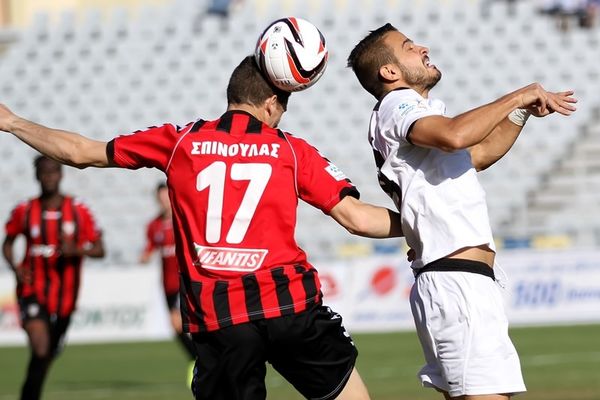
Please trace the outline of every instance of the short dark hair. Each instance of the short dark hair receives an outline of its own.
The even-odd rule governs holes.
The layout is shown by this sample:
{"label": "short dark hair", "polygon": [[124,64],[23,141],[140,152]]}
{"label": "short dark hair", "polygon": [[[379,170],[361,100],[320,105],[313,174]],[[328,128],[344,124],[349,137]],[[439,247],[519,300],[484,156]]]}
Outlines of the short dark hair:
{"label": "short dark hair", "polygon": [[363,88],[379,100],[385,94],[379,74],[379,70],[383,65],[397,63],[398,61],[394,54],[392,49],[383,42],[384,36],[389,32],[398,31],[392,24],[388,23],[372,31],[355,46],[351,52],[347,60],[347,66],[353,70]]}
{"label": "short dark hair", "polygon": [[281,90],[272,85],[264,76],[260,70],[255,60],[254,56],[247,56],[234,70],[230,78],[227,90],[227,100],[229,105],[234,104],[246,104],[258,106],[275,94],[284,110],[286,110],[290,93]]}
{"label": "short dark hair", "polygon": [[49,157],[42,154],[40,154],[34,158],[34,162],[33,162],[36,173],[38,173],[42,163],[46,161],[49,161],[58,165],[60,170],[62,170],[62,164],[59,162]]}

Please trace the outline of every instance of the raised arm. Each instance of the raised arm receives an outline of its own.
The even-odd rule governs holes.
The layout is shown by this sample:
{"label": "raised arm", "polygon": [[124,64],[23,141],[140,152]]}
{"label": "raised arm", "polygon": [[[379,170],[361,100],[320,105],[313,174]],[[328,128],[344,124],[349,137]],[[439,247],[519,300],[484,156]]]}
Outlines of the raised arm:
{"label": "raised arm", "polygon": [[452,118],[441,116],[430,116],[422,118],[415,122],[411,130],[409,138],[413,144],[420,146],[438,148],[445,151],[452,151],[469,148],[483,142],[501,122],[505,121],[510,112],[518,108],[530,109],[541,116],[546,115],[553,110],[567,112],[550,93],[546,92],[541,85],[534,83],[501,97],[495,101],[464,113]]}
{"label": "raised arm", "polygon": [[19,139],[41,153],[64,164],[79,168],[85,168],[90,166],[99,167],[108,167],[115,166],[107,154],[107,143],[90,139],[79,134],[62,130],[49,128],[24,119],[13,113],[5,106],[0,103],[0,131],[10,132]]}
{"label": "raised arm", "polygon": [[331,210],[330,214],[338,223],[344,227],[351,233],[355,235],[373,238],[384,238],[399,237],[403,236],[401,227],[400,216],[398,213],[383,207],[380,207],[365,203],[351,196],[347,196]]}
{"label": "raised arm", "polygon": [[506,154],[514,144],[522,130],[523,126],[517,125],[506,118],[500,122],[484,140],[468,149],[471,155],[472,164],[478,172],[487,168],[496,162]]}
{"label": "raised arm", "polygon": [[483,170],[492,165],[504,156],[514,144],[522,130],[525,123],[530,115],[538,117],[544,117],[554,112],[568,116],[577,109],[572,105],[578,101],[572,96],[574,91],[566,91],[555,93],[547,93],[549,101],[548,102],[547,110],[543,112],[535,107],[530,107],[527,109],[518,109],[511,112],[508,117],[501,121],[483,141],[469,148],[471,155],[473,165],[479,171]]}

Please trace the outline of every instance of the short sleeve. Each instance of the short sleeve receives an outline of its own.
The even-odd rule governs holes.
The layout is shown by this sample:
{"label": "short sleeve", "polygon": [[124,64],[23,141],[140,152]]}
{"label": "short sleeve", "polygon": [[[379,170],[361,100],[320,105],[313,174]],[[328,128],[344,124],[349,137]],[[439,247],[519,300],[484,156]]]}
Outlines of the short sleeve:
{"label": "short sleeve", "polygon": [[93,215],[87,206],[79,201],[77,201],[76,205],[80,218],[80,240],[85,243],[93,243],[99,240],[102,235],[101,229],[98,226]]}
{"label": "short sleeve", "polygon": [[297,146],[300,154],[299,163],[297,170],[297,178],[299,197],[306,202],[328,214],[334,206],[338,204],[344,197],[348,195],[359,198],[359,192],[351,182],[341,170],[327,159],[320,154],[316,149],[300,139],[296,139]]}
{"label": "short sleeve", "polygon": [[12,211],[5,225],[6,235],[12,237],[18,236],[19,234],[24,233],[24,222],[26,210],[26,205],[27,204],[23,203],[16,206]]}
{"label": "short sleeve", "polygon": [[445,106],[440,100],[431,100],[423,98],[417,93],[411,90],[405,90],[393,95],[386,104],[387,107],[393,107],[392,113],[395,123],[397,136],[410,142],[409,136],[411,128],[416,121],[427,116],[440,115],[444,115],[445,111]]}
{"label": "short sleeve", "polygon": [[144,167],[159,169],[165,171],[180,135],[180,130],[174,125],[170,124],[166,124],[159,127],[152,127],[146,130],[135,132],[131,134],[118,136],[109,143],[109,157],[118,166],[130,169],[136,169]]}

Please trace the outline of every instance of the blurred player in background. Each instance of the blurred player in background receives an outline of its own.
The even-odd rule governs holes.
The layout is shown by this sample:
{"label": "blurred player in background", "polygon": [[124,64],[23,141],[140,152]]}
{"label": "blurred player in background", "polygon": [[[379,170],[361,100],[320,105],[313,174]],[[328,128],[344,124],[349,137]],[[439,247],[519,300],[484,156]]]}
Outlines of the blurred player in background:
{"label": "blurred player in background", "polygon": [[167,185],[161,182],[156,189],[156,195],[160,210],[158,215],[148,224],[146,231],[146,245],[140,258],[140,262],[145,264],[149,262],[154,251],[158,250],[160,254],[162,265],[162,277],[164,293],[167,306],[169,310],[171,324],[180,342],[191,360],[195,360],[196,356],[194,346],[189,334],[183,332],[179,298],[179,271],[175,249],[175,239],[172,216],[172,212]]}
{"label": "blurred player in background", "polygon": [[369,133],[382,187],[395,202],[400,212],[406,240],[411,249],[408,255],[417,278],[410,295],[411,307],[427,363],[418,374],[424,386],[433,387],[443,392],[446,398],[477,399],[508,399],[512,394],[525,391],[518,355],[508,335],[508,324],[501,295],[494,273],[495,248],[490,226],[484,192],[477,179],[476,172],[487,168],[498,160],[511,148],[530,114],[543,118],[554,111],[569,116],[574,110],[572,92],[550,93],[535,83],[508,94],[495,101],[452,118],[445,117],[445,105],[440,100],[429,98],[429,92],[441,78],[441,72],[430,62],[428,48],[415,44],[389,23],[373,31],[352,50],[348,62],[363,87],[378,100],[372,115]]}
{"label": "blurred player in background", "polygon": [[[267,361],[305,397],[323,399],[369,399],[368,393],[355,368],[357,351],[338,314],[323,305],[318,273],[294,240],[298,200],[302,199],[331,217],[354,234],[378,238],[400,236],[399,215],[393,211],[361,202],[357,190],[340,170],[305,141],[276,128],[286,109],[290,94],[274,88],[264,77],[252,56],[247,56],[233,71],[227,89],[227,111],[217,120],[207,121],[200,119],[181,127],[169,124],[113,139],[109,143],[89,139],[78,134],[44,127],[19,117],[0,104],[0,129],[9,132],[41,152],[69,165],[126,168],[156,167],[166,174],[173,211],[176,249],[181,275],[182,312],[184,331],[192,333],[198,355],[192,389],[197,399],[266,399],[265,377]],[[324,134],[329,134],[328,127],[322,127]]]}
{"label": "blurred player in background", "polygon": [[[3,245],[3,254],[10,267],[15,273],[17,284],[17,296],[23,330],[27,333],[31,356],[21,394],[21,400],[39,399],[44,381],[51,363],[61,350],[65,334],[76,306],[81,277],[81,267],[84,256],[99,258],[105,256],[100,232],[89,209],[80,201],[60,192],[60,184],[62,177],[62,164],[45,156],[35,158],[35,171],[41,193],[39,197],[20,203],[12,212],[6,226],[6,235]],[[19,264],[15,260],[13,250],[15,239],[21,234],[27,239],[24,259]]]}

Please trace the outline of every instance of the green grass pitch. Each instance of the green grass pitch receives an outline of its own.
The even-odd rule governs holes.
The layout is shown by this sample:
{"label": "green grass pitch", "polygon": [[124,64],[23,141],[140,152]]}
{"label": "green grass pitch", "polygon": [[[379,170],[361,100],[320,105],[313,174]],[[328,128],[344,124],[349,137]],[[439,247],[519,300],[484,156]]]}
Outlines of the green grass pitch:
{"label": "green grass pitch", "polygon": [[[69,345],[53,367],[45,388],[44,400],[109,399],[113,400],[130,399],[168,400],[191,399],[191,395],[185,384],[187,363],[181,350],[175,342],[88,345]],[[517,398],[527,400],[600,400],[600,325],[511,329],[511,336],[521,356],[522,365],[529,392]],[[384,334],[353,335],[360,352],[358,367],[374,400],[442,399],[433,390],[420,388],[415,375],[422,361],[420,349],[414,332]],[[25,368],[27,349],[20,348],[0,348],[0,400],[16,399]],[[267,377],[269,400],[292,400],[301,398],[283,379],[270,370]]]}

